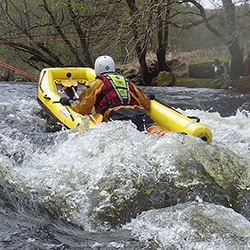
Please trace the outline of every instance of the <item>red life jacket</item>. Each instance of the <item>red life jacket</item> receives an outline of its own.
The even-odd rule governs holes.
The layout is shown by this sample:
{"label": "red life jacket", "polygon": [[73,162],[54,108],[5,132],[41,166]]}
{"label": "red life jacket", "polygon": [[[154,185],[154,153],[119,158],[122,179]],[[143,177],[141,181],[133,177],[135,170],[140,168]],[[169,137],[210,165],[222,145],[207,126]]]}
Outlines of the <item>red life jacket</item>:
{"label": "red life jacket", "polygon": [[129,80],[125,77],[121,75],[117,74],[103,74],[96,77],[99,78],[104,81],[104,85],[101,92],[97,97],[96,103],[95,106],[99,112],[103,114],[109,109],[117,106],[134,105],[139,105],[138,103],[129,92],[128,90],[129,90],[137,97],[135,90],[133,86]]}

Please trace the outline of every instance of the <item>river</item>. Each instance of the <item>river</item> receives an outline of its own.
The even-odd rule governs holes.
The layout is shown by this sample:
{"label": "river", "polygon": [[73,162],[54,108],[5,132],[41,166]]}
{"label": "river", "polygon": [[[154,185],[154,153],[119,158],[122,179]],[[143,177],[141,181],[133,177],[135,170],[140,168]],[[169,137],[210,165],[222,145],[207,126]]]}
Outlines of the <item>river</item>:
{"label": "river", "polygon": [[1,123],[0,134],[0,249],[235,249],[250,249],[250,125],[250,95],[237,94],[226,90],[205,89],[197,89],[174,87],[159,88],[155,87],[143,87],[144,92],[155,94],[158,99],[186,115],[199,117],[201,123],[209,127],[213,135],[212,143],[207,143],[195,137],[178,134],[168,133],[161,137],[140,132],[129,122],[115,122],[97,125],[83,133],[60,129],[49,120],[36,100],[37,83],[28,83],[0,82],[1,89],[0,104]]}

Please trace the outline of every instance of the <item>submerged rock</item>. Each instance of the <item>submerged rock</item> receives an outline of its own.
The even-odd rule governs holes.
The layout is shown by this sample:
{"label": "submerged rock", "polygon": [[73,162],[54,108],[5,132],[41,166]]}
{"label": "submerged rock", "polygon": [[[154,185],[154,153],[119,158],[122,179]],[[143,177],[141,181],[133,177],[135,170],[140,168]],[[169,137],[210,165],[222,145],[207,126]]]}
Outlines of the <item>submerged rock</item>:
{"label": "submerged rock", "polygon": [[170,140],[158,145],[154,145],[149,149],[150,153],[144,155],[145,162],[136,164],[132,162],[128,161],[126,166],[121,163],[115,163],[116,167],[109,169],[110,173],[98,183],[98,191],[94,191],[91,196],[95,198],[91,212],[91,216],[102,223],[108,223],[113,226],[128,222],[142,212],[155,208],[163,208],[190,201],[199,200],[230,207],[239,212],[250,219],[250,214],[246,209],[249,205],[250,199],[239,199],[245,191],[246,183],[242,181],[247,170],[246,163],[236,155],[213,145],[202,143],[193,138],[189,138],[173,142]]}

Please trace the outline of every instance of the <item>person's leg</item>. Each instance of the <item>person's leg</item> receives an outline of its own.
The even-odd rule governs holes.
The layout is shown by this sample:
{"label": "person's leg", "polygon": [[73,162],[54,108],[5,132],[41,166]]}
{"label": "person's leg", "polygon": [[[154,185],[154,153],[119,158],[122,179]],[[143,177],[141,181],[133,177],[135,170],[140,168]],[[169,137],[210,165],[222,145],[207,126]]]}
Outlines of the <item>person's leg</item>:
{"label": "person's leg", "polygon": [[137,108],[131,109],[133,108],[121,108],[115,111],[114,110],[110,112],[109,116],[109,120],[130,120],[136,125],[138,130],[141,131],[146,131],[151,134],[155,133],[160,136],[164,135],[166,131],[162,129],[147,115],[145,110],[135,107]]}
{"label": "person's leg", "polygon": [[128,121],[129,120],[136,125],[136,126],[139,131],[143,131],[147,128],[145,128],[145,124],[143,123],[144,115],[144,110],[140,109],[125,108],[121,108],[117,110],[112,110],[109,115],[108,119],[111,121],[118,120]]}
{"label": "person's leg", "polygon": [[149,115],[147,115],[146,111],[143,109],[136,108],[136,113],[140,114],[140,123],[142,128],[143,129],[139,131],[146,131],[151,134],[156,134],[160,136],[162,136],[167,132],[161,128],[153,121]]}

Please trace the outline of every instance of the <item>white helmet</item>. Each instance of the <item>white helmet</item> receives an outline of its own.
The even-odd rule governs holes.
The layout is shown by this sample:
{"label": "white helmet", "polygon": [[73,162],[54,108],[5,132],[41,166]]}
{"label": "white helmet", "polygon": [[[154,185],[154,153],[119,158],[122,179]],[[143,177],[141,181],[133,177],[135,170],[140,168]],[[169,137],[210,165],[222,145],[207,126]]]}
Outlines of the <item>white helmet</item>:
{"label": "white helmet", "polygon": [[105,55],[98,57],[95,62],[95,71],[96,75],[99,75],[103,73],[115,73],[115,63],[112,57]]}

